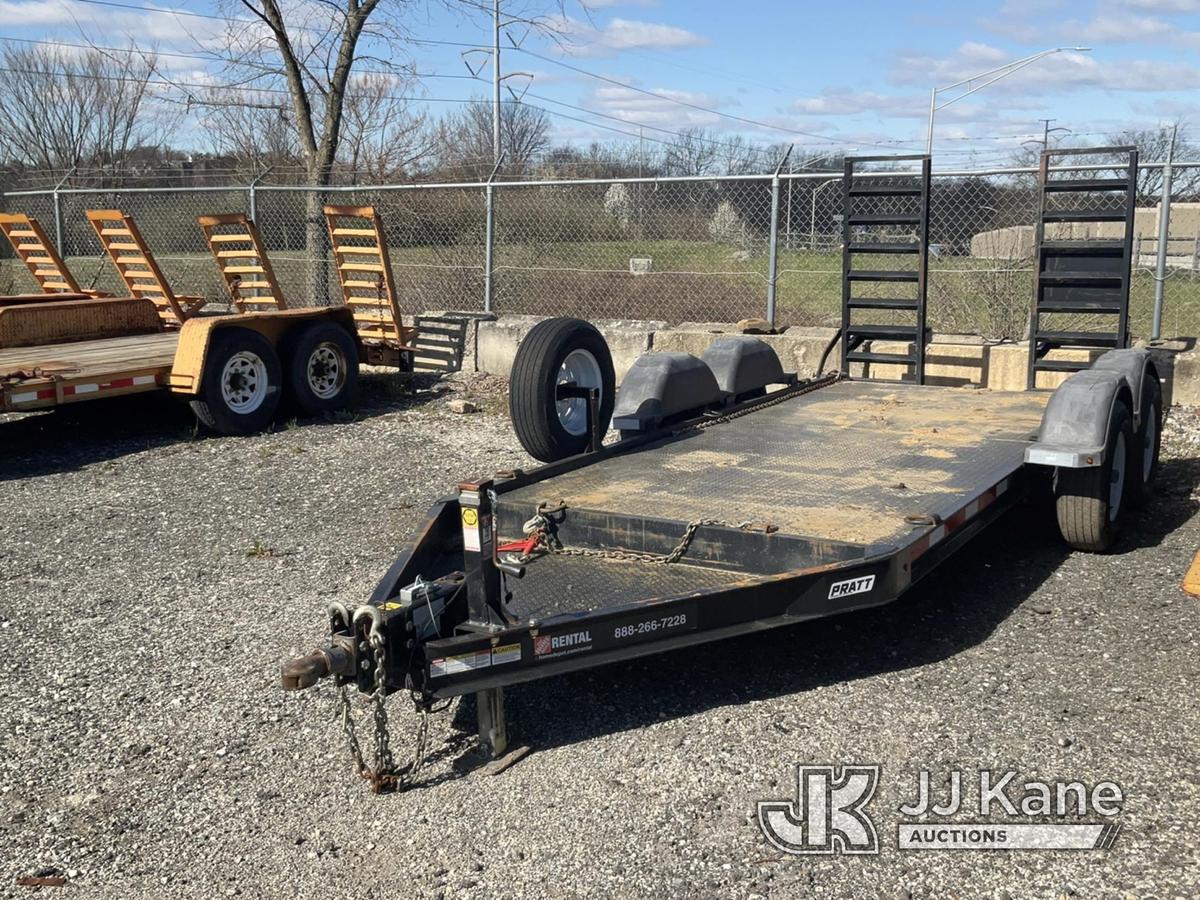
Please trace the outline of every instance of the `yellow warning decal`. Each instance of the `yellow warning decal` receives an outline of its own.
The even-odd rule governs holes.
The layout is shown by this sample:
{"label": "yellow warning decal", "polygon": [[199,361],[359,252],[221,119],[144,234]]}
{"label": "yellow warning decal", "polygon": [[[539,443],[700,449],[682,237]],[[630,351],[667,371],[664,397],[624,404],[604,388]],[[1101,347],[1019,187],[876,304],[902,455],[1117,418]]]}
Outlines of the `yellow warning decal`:
{"label": "yellow warning decal", "polygon": [[386,601],[379,606],[385,611],[392,611],[404,608],[401,603],[393,601]]}
{"label": "yellow warning decal", "polygon": [[478,525],[478,511],[473,508],[463,508],[461,512],[463,525],[469,527],[474,527]]}

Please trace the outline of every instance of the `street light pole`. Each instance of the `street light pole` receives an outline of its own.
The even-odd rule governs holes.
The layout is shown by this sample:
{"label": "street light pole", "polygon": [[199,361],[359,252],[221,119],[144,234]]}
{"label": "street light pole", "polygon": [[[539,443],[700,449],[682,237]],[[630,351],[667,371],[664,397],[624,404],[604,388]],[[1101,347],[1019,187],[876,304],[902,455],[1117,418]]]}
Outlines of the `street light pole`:
{"label": "street light pole", "polygon": [[[936,112],[1045,57],[1065,51],[1087,52],[1092,48],[1084,47],[1059,47],[1047,49],[948,85],[931,88],[927,135],[927,153],[932,156],[934,135],[934,122]],[[940,93],[962,87],[966,89],[960,93],[939,105],[937,99]],[[987,79],[978,84],[972,84],[981,79]]]}
{"label": "street light pole", "polygon": [[500,0],[494,0],[493,7],[494,14],[493,33],[493,165],[498,167],[501,157],[501,80],[500,38],[501,30],[500,7]]}

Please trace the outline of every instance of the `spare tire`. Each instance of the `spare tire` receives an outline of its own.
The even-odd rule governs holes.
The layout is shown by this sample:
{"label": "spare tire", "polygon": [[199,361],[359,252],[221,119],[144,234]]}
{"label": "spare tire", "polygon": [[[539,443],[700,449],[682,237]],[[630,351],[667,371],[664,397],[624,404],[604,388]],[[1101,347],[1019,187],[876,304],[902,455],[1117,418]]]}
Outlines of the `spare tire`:
{"label": "spare tire", "polygon": [[553,318],[541,322],[532,328],[518,348],[511,371],[510,386],[510,415],[519,441],[529,454],[544,462],[551,462],[584,452],[589,445],[587,400],[581,398],[559,399],[556,392],[559,385],[573,382],[580,387],[599,388],[599,430],[606,433],[611,419],[615,397],[615,375],[610,350],[601,333],[588,322],[571,318]]}

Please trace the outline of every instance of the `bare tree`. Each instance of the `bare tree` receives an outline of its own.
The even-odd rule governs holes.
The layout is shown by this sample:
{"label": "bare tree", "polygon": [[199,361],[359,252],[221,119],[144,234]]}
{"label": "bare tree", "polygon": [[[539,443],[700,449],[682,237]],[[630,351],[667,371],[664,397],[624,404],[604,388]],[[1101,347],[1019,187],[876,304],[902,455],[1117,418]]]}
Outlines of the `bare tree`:
{"label": "bare tree", "polygon": [[370,73],[351,80],[346,98],[344,128],[340,158],[353,183],[358,183],[360,176],[368,181],[380,182],[405,177],[413,167],[433,153],[433,142],[424,114],[413,110],[404,96],[407,84],[398,78],[378,73]]}
{"label": "bare tree", "polygon": [[[477,177],[485,177],[492,171],[492,103],[476,98],[462,108],[444,117],[439,126],[437,137],[439,163],[446,168],[452,168]],[[500,126],[505,170],[512,173],[525,173],[549,148],[550,121],[545,109],[509,100],[501,104]]]}
{"label": "bare tree", "polygon": [[298,133],[282,110],[267,100],[258,103],[251,95],[239,99],[231,99],[228,92],[215,92],[205,101],[207,133],[211,151],[220,156],[232,157],[240,168],[244,168],[248,178],[270,167],[280,169],[304,166]]}
{"label": "bare tree", "polygon": [[693,127],[683,130],[664,148],[663,163],[664,174],[671,176],[703,176],[716,174],[719,167],[718,143],[706,129]]}
{"label": "bare tree", "polygon": [[[1174,159],[1193,160],[1200,154],[1200,146],[1189,140],[1183,122],[1144,129],[1131,129],[1110,134],[1102,142],[1112,146],[1132,146],[1138,150],[1140,163],[1165,161],[1170,153],[1173,131],[1177,129],[1175,136]],[[1163,172],[1159,167],[1153,169],[1143,167],[1139,170],[1137,199],[1137,206],[1155,206],[1161,199]],[[1174,171],[1173,192],[1176,196],[1193,197],[1200,191],[1200,169],[1188,168]],[[1072,145],[1082,148],[1087,144],[1072,141],[1068,134],[1055,149],[1065,150],[1065,155],[1053,157],[1053,165],[1090,165],[1097,161],[1095,156],[1081,155],[1072,156],[1069,151]],[[1040,141],[1030,141],[1012,155],[1012,165],[1024,167],[1038,167],[1042,147]],[[1118,163],[1124,161],[1124,154],[1114,154],[1105,161]]]}
{"label": "bare tree", "polygon": [[[1172,141],[1174,141],[1173,160],[1194,160],[1197,156],[1198,147],[1188,141],[1185,127],[1180,121],[1173,126],[1168,125],[1147,129],[1132,129],[1109,135],[1108,141],[1115,146],[1132,146],[1138,149],[1140,162],[1162,162],[1172,155]],[[1154,206],[1161,200],[1164,173],[1162,169],[1140,168],[1138,180],[1138,206]],[[1189,168],[1175,170],[1173,174],[1172,189],[1174,196],[1193,196],[1200,187],[1200,171]]]}
{"label": "bare tree", "polygon": [[10,163],[48,169],[94,166],[109,172],[121,167],[136,150],[159,146],[168,127],[163,109],[155,104],[150,84],[156,62],[152,54],[127,53],[109,54],[94,50],[72,55],[56,48],[39,46],[28,48],[5,48],[1,57],[7,72],[0,84],[0,152]]}
{"label": "bare tree", "polygon": [[[227,75],[259,89],[281,82],[286,87],[291,123],[295,131],[308,185],[318,188],[331,184],[342,138],[348,88],[355,62],[362,57],[360,46],[365,37],[385,48],[397,45],[402,35],[396,14],[405,4],[400,0],[386,4],[385,14],[380,14],[381,0],[336,0],[287,5],[286,15],[283,0],[224,0],[231,12],[249,11],[257,25],[231,21],[226,37]],[[308,288],[314,303],[326,303],[328,266],[322,210],[325,195],[315,190],[308,195],[306,206],[306,252],[311,261]],[[390,51],[387,59],[376,60],[380,65],[390,66]]]}

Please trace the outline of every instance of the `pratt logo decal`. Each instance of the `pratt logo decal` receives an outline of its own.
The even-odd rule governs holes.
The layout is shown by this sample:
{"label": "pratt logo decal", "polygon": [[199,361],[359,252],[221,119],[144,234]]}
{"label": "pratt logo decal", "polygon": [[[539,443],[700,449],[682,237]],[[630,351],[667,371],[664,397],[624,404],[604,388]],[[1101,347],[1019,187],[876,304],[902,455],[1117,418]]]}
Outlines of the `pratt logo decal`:
{"label": "pratt logo decal", "polygon": [[534,652],[536,657],[544,657],[561,655],[589,649],[592,641],[590,631],[586,630],[559,635],[539,635],[534,640]]}
{"label": "pratt logo decal", "polygon": [[835,599],[868,592],[873,588],[875,581],[875,575],[871,575],[837,582],[831,585],[828,599]]}
{"label": "pratt logo decal", "polygon": [[465,527],[476,527],[478,523],[478,511],[472,508],[464,508],[462,511],[462,521]]}

